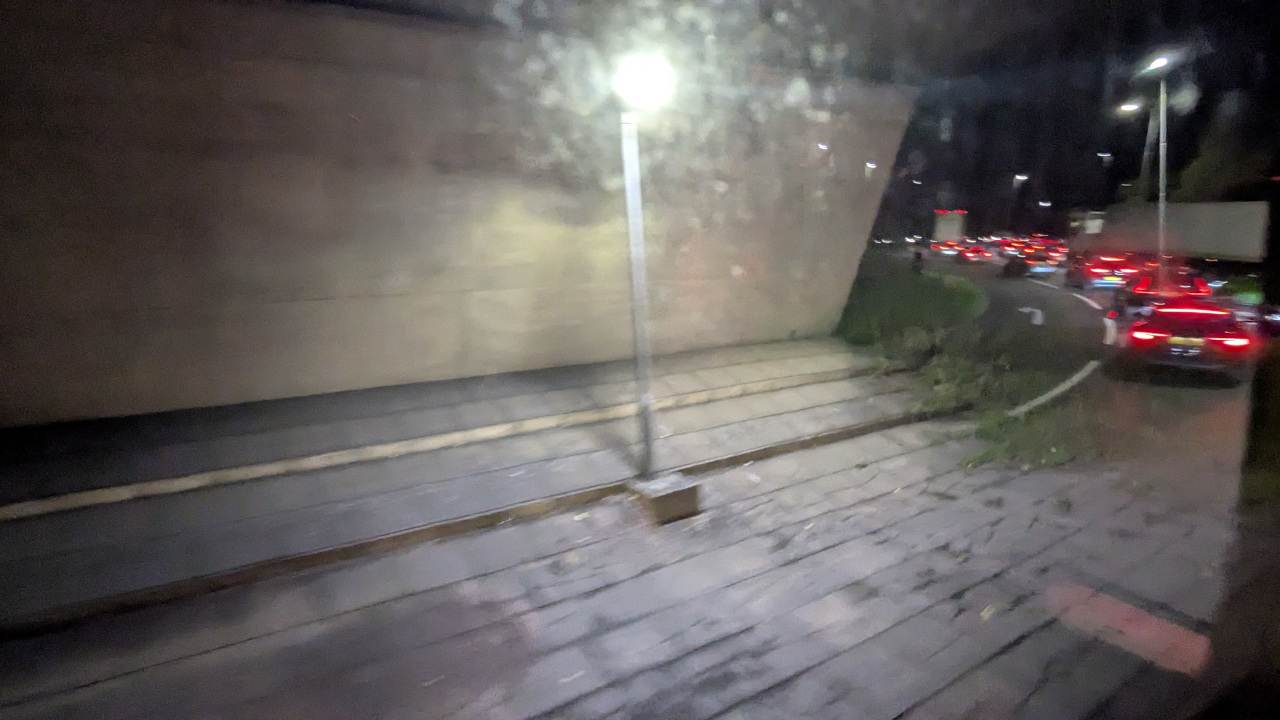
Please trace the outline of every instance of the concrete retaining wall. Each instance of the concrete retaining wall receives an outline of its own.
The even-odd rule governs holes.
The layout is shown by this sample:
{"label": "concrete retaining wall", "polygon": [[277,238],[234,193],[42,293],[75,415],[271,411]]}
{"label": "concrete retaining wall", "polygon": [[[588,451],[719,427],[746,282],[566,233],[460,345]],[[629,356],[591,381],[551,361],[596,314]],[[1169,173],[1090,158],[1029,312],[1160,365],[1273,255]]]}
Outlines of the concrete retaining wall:
{"label": "concrete retaining wall", "polygon": [[[478,71],[510,57],[515,38],[391,15],[313,6],[130,1],[41,3],[6,0],[0,32],[6,50],[0,110],[0,426],[141,413],[616,359],[631,354],[625,232],[621,195],[565,189],[529,173],[518,160],[520,113],[486,84]],[[687,206],[669,200],[649,209],[654,343],[659,352],[827,333],[839,318],[909,114],[911,98],[900,90],[849,85],[834,113],[801,107],[778,112],[765,128],[768,151],[728,159],[731,171],[699,180]]]}

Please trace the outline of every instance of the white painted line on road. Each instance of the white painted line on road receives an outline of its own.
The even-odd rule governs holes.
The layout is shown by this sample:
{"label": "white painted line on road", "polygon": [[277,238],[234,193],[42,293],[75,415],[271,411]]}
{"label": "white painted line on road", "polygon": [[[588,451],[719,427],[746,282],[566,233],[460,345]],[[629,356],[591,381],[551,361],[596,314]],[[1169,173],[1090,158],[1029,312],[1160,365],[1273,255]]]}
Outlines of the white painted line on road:
{"label": "white painted line on road", "polygon": [[1096,310],[1103,310],[1102,306],[1095,301],[1088,297],[1078,293],[1072,293],[1073,296],[1081,300]]}
{"label": "white painted line on road", "polygon": [[1103,317],[1103,321],[1105,326],[1104,344],[1109,346],[1116,343],[1118,330],[1116,321],[1110,318]]}
{"label": "white painted line on road", "polygon": [[1049,282],[1036,279],[1029,279],[1030,282],[1050,288],[1056,290],[1060,289],[1059,287]]}
{"label": "white painted line on road", "polygon": [[1075,374],[1054,388],[1040,396],[1018,407],[1007,412],[1009,417],[1020,417],[1039,406],[1046,403],[1064,393],[1085,379],[1102,364],[1096,360],[1091,360]]}
{"label": "white painted line on road", "polygon": [[1024,307],[1019,309],[1019,312],[1024,313],[1029,313],[1031,316],[1031,324],[1037,326],[1044,325],[1044,313],[1037,308],[1029,307]]}

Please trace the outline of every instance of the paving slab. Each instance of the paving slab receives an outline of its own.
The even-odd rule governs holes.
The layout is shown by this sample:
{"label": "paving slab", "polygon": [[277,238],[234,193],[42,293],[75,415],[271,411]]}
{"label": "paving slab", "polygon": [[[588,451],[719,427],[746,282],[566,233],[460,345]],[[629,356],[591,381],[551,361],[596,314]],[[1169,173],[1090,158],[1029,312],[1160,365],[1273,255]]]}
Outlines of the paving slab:
{"label": "paving slab", "polygon": [[[1090,474],[986,468],[968,473],[955,468],[975,447],[955,423],[929,422],[761,460],[704,475],[707,503],[703,515],[661,527],[650,526],[633,502],[617,498],[559,514],[442,540],[374,559],[360,560],[88,623],[59,633],[0,644],[0,706],[8,718],[262,717],[611,718],[1064,718],[1141,717],[1125,688],[1137,682],[1162,690],[1161,718],[1186,692],[1140,657],[1059,619],[1047,595],[1062,582],[1089,584],[1107,546],[1117,566],[1167,561],[1172,574],[1189,558],[1225,561],[1178,584],[1156,584],[1153,574],[1127,586],[1096,584],[1091,589],[1168,621],[1168,592],[1206,593],[1221,587],[1232,534],[1222,529],[1186,534],[1199,524],[1195,510],[1167,511],[1109,487]],[[1090,496],[1067,512],[1055,497]],[[1129,533],[1137,521],[1150,533]]]}
{"label": "paving slab", "polygon": [[[287,472],[254,480],[0,523],[0,572],[17,580],[0,588],[0,619],[11,625],[75,608],[91,608],[163,587],[180,588],[194,578],[210,578],[291,558],[308,557],[423,528],[480,517],[557,497],[571,497],[605,487],[617,493],[633,475],[638,426],[630,419],[558,429],[306,472]],[[918,402],[903,376],[853,378],[724,399],[658,413],[658,425],[669,429],[654,448],[659,470],[703,462],[858,424],[905,416]],[[778,399],[796,394],[809,399],[799,410],[777,413]]]}
{"label": "paving slab", "polygon": [[[634,368],[630,361],[358,391],[133,417],[0,430],[0,504],[94,488],[109,487],[468,429],[605,407],[634,400]],[[817,339],[765,345],[721,348],[654,359],[655,388],[668,391],[657,396],[721,389],[741,384],[748,377],[758,380],[783,380],[820,372],[866,372],[879,362],[832,339]]]}

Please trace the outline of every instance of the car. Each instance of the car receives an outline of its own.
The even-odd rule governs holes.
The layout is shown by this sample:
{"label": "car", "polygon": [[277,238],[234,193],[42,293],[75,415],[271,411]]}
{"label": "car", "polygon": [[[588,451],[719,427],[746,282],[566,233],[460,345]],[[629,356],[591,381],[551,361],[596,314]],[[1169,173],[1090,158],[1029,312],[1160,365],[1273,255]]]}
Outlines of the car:
{"label": "car", "polygon": [[993,252],[983,244],[965,246],[960,254],[956,256],[956,262],[983,262],[991,260],[994,256]]}
{"label": "car", "polygon": [[1081,253],[1072,253],[1067,259],[1065,284],[1069,287],[1084,289],[1111,288],[1122,288],[1128,286],[1143,267],[1139,260],[1131,253],[1112,251],[1086,251]]}
{"label": "car", "polygon": [[1152,306],[1183,298],[1204,299],[1212,297],[1213,293],[1212,287],[1201,277],[1193,273],[1185,264],[1166,268],[1161,282],[1159,269],[1146,268],[1132,276],[1131,284],[1117,289],[1114,297],[1113,310],[1117,315],[1149,314]]}
{"label": "car", "polygon": [[1182,299],[1158,305],[1149,316],[1132,324],[1120,340],[1120,361],[1134,365],[1149,366],[1168,366],[1189,369],[1216,371],[1237,375],[1245,370],[1257,356],[1260,340],[1255,329],[1248,324],[1239,321],[1232,310],[1208,301],[1192,299]]}
{"label": "car", "polygon": [[955,256],[960,254],[962,247],[959,241],[955,240],[946,240],[948,241],[935,242],[931,243],[930,247],[932,251],[936,252],[945,256]]}
{"label": "car", "polygon": [[1043,249],[1035,250],[1028,248],[1024,248],[1025,252],[1019,252],[1015,257],[1010,257],[1002,269],[1001,275],[1005,277],[1020,277],[1030,274],[1046,274],[1055,272],[1061,266],[1061,260],[1051,256],[1047,250]]}
{"label": "car", "polygon": [[1006,241],[1001,243],[1000,250],[1000,254],[1007,257],[1018,257],[1023,251],[1027,244],[1023,239],[1011,238]]}

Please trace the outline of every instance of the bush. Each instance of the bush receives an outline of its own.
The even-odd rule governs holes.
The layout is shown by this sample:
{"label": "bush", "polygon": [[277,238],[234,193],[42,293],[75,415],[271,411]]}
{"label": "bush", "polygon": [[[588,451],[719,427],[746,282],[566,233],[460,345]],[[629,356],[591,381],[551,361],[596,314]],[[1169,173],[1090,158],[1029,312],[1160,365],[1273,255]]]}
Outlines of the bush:
{"label": "bush", "polygon": [[962,277],[929,273],[918,274],[900,271],[861,274],[853,287],[836,335],[855,345],[917,345],[929,333],[956,327],[977,317],[985,309],[986,297],[976,285]]}

